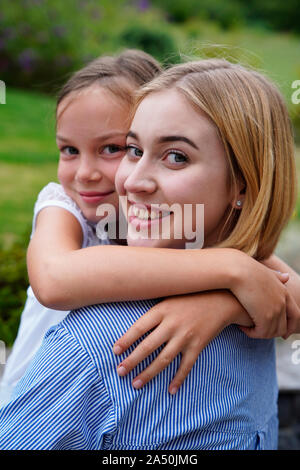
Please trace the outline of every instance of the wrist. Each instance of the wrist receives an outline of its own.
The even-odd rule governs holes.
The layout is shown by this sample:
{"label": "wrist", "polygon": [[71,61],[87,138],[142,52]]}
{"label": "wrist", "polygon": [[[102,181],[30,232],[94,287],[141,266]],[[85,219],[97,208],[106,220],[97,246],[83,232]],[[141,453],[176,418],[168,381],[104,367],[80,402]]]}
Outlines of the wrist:
{"label": "wrist", "polygon": [[236,249],[224,248],[220,254],[219,264],[221,272],[220,275],[223,283],[222,287],[229,290],[233,293],[236,291],[238,285],[243,281],[244,277],[244,269],[245,263],[250,257],[243,252]]}

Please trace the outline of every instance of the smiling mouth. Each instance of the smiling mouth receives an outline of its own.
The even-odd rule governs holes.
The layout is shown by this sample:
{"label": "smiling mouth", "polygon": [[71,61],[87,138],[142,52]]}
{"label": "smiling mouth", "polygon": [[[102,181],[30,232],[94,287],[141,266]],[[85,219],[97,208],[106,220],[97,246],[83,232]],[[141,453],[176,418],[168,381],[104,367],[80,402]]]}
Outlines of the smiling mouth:
{"label": "smiling mouth", "polygon": [[96,192],[92,191],[86,192],[79,192],[79,194],[84,202],[91,203],[91,204],[98,203],[104,199],[106,197],[114,193],[114,190],[107,192]]}
{"label": "smiling mouth", "polygon": [[155,220],[159,220],[170,215],[173,212],[161,210],[157,207],[143,205],[138,205],[132,204],[129,209],[128,214],[129,221],[136,220],[143,222],[150,222]]}
{"label": "smiling mouth", "polygon": [[79,192],[80,195],[86,197],[90,197],[105,196],[115,191],[112,190],[110,191],[105,192],[87,191]]}

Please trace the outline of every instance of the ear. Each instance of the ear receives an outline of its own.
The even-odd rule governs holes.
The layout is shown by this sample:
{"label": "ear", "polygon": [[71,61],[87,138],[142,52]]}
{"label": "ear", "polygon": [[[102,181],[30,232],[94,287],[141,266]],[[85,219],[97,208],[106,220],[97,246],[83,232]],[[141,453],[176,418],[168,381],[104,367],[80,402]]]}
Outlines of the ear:
{"label": "ear", "polygon": [[243,206],[245,198],[246,188],[246,186],[244,182],[240,181],[238,181],[236,190],[234,193],[231,203],[232,208],[234,209],[241,210]]}

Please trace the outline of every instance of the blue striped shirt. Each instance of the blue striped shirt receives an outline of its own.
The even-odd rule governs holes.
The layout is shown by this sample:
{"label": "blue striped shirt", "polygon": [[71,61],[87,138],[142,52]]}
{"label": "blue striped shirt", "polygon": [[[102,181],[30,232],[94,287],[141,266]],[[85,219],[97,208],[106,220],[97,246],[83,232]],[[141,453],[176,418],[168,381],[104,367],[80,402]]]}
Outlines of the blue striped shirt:
{"label": "blue striped shirt", "polygon": [[71,313],[60,323],[49,330],[45,337],[42,345],[27,371],[16,387],[11,401],[0,410],[0,449],[65,449],[140,450],[177,449],[181,450],[224,449],[277,449],[277,394],[274,346],[273,340],[256,340],[248,338],[234,325],[226,328],[203,350],[184,383],[175,396],[168,393],[168,386],[180,363],[180,355],[161,373],[139,391],[132,387],[132,379],[156,357],[160,349],[153,353],[125,377],[119,377],[116,372],[117,365],[136,346],[138,341],[123,356],[115,356],[112,351],[112,345],[137,319],[154,305],[156,300],[113,303],[96,305],[79,309]]}

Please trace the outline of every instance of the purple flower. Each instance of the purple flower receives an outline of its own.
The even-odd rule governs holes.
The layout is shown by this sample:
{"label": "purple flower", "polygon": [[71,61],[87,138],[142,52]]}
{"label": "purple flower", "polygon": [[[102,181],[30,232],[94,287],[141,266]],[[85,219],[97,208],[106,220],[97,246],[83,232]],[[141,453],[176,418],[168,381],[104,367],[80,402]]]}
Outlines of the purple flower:
{"label": "purple flower", "polygon": [[66,35],[67,31],[66,27],[63,25],[55,25],[52,30],[54,35],[60,38],[64,37]]}
{"label": "purple flower", "polygon": [[150,8],[150,1],[148,0],[139,0],[137,4],[137,8],[141,11],[145,11]]}
{"label": "purple flower", "polygon": [[37,59],[37,55],[35,51],[32,49],[24,49],[19,55],[17,60],[20,66],[26,71],[31,71],[35,64]]}

